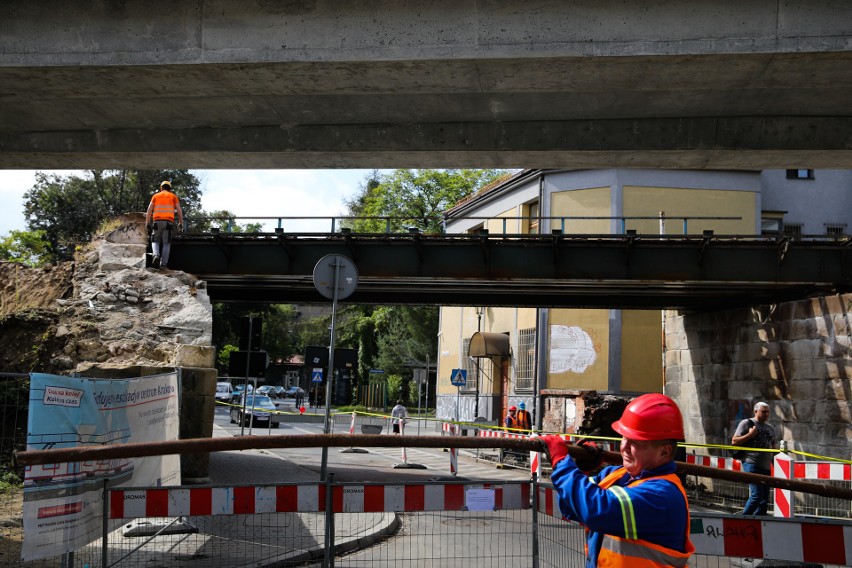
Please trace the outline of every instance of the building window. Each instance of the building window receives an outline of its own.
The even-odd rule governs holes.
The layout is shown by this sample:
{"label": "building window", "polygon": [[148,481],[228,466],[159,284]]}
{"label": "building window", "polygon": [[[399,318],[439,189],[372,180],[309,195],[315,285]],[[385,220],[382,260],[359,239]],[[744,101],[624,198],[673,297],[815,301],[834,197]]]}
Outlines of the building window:
{"label": "building window", "polygon": [[786,179],[814,180],[814,169],[786,169]]}
{"label": "building window", "polygon": [[524,233],[528,234],[537,234],[540,232],[539,223],[539,205],[538,201],[536,201],[523,205],[523,210],[524,224],[526,225]]}
{"label": "building window", "polygon": [[844,236],[846,233],[846,224],[835,224],[825,223],[825,229],[826,235],[837,236]]}
{"label": "building window", "polygon": [[782,233],[783,223],[783,218],[786,211],[776,211],[764,210],[761,214],[761,235],[778,235]]}
{"label": "building window", "polygon": [[803,224],[799,223],[783,223],[783,231],[784,235],[792,237],[797,237],[803,235]]}
{"label": "building window", "polygon": [[469,353],[470,339],[468,338],[463,339],[462,351],[464,364],[464,368],[467,372],[466,386],[461,388],[461,392],[474,393],[477,389],[477,383],[479,371],[476,361],[468,355]]}
{"label": "building window", "polygon": [[516,377],[515,392],[532,391],[534,387],[535,359],[535,328],[519,329],[518,340],[518,345],[516,361]]}

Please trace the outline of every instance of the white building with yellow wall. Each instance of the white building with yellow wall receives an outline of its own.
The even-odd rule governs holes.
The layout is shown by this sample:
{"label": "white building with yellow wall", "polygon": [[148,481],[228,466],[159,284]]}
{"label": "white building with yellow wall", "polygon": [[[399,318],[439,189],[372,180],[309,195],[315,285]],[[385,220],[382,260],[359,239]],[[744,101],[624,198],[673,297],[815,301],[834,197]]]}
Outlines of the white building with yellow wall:
{"label": "white building with yellow wall", "polygon": [[[625,394],[663,391],[662,313],[651,310],[516,308],[471,307],[441,307],[438,364],[438,417],[502,422],[508,407],[523,401],[536,415],[540,414],[542,392],[546,395],[549,411],[556,405],[571,405],[578,391]],[[525,170],[489,187],[446,213],[446,233],[475,233],[486,229],[490,235],[562,232],[566,234],[618,234],[633,230],[640,234],[698,234],[711,229],[718,235],[757,234],[761,232],[761,172],[726,172],[611,169],[574,171],[554,170]],[[459,388],[450,384],[453,369],[467,369],[467,386]],[[565,416],[564,430],[571,431],[574,414],[561,407],[558,414]]]}

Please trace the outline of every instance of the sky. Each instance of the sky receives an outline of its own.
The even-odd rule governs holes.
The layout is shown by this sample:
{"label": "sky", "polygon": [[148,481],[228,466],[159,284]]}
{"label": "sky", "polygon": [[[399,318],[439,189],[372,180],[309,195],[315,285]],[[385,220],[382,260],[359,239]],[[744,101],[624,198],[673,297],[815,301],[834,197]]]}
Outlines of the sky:
{"label": "sky", "polygon": [[[191,170],[201,181],[203,209],[209,212],[226,209],[241,217],[262,216],[278,217],[315,216],[330,217],[345,214],[344,199],[353,197],[371,170],[363,169],[326,169],[322,170]],[[0,236],[5,236],[12,230],[26,230],[26,224],[23,212],[23,194],[35,184],[35,170],[0,170]],[[285,222],[285,232],[330,232],[331,220],[308,222]],[[62,176],[85,174],[78,170],[39,170],[49,174],[55,173]],[[265,229],[270,231],[278,225],[276,220],[266,222]],[[247,218],[239,223],[258,222]],[[181,188],[176,187],[178,196]]]}

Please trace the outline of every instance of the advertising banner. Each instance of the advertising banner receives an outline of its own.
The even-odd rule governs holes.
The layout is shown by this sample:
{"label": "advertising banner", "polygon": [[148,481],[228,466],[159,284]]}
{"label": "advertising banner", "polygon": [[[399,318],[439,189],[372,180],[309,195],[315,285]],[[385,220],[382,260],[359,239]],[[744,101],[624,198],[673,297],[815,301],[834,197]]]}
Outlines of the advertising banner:
{"label": "advertising banner", "polygon": [[[31,374],[27,445],[28,450],[54,449],[79,446],[102,446],[178,439],[179,423],[179,389],[177,372],[132,379],[91,379],[42,374]],[[180,485],[180,463],[178,455],[130,459],[112,459],[29,466],[25,470],[24,493],[24,538],[21,560],[27,561],[59,555],[77,550],[102,536],[103,487],[139,487]]]}

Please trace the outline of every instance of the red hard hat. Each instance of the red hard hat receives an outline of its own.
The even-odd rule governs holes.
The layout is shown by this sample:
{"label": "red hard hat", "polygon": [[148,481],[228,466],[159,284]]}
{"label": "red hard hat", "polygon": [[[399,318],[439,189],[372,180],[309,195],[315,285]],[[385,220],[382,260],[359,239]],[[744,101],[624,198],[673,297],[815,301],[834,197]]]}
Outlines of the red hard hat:
{"label": "red hard hat", "polygon": [[643,395],[631,401],[624,410],[621,419],[612,424],[612,428],[624,437],[635,440],[684,440],[683,420],[680,410],[672,399],[662,394],[653,393]]}
{"label": "red hard hat", "polygon": [[517,407],[515,406],[510,406],[508,410],[511,411],[517,411]]}

